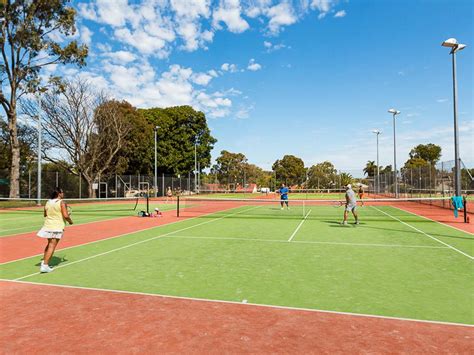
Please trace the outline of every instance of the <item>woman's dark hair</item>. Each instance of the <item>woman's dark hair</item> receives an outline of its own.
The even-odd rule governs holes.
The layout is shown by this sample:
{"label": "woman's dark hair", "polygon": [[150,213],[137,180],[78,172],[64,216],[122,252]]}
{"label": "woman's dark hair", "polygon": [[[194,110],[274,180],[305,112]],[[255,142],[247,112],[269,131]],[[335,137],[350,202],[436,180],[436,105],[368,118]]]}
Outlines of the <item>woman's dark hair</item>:
{"label": "woman's dark hair", "polygon": [[60,193],[63,193],[63,191],[60,187],[56,187],[51,193],[50,197],[52,198],[50,199],[54,199],[58,197]]}

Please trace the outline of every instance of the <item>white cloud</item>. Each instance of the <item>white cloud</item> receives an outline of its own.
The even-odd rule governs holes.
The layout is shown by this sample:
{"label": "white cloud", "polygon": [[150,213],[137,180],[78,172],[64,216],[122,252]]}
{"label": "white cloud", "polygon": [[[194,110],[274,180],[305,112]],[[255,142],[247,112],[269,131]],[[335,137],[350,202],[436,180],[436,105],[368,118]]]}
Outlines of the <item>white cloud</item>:
{"label": "white cloud", "polygon": [[267,52],[269,53],[275,51],[286,48],[292,48],[283,44],[284,43],[274,44],[268,41],[264,41],[264,47],[265,47]]}
{"label": "white cloud", "polygon": [[346,16],[346,11],[344,10],[343,10],[336,12],[337,13],[333,16],[336,18],[341,18]]}
{"label": "white cloud", "polygon": [[104,53],[104,56],[111,58],[114,62],[123,63],[129,63],[134,61],[138,58],[137,57],[134,53],[128,51],[120,50],[122,51]]}
{"label": "white cloud", "polygon": [[225,63],[221,65],[221,70],[228,72],[234,73],[238,71],[238,69],[236,65],[234,64]]}
{"label": "white cloud", "polygon": [[89,46],[90,45],[93,33],[89,28],[85,26],[81,26],[80,29],[80,36],[81,42]]}
{"label": "white cloud", "polygon": [[257,71],[261,69],[262,67],[262,66],[254,61],[256,60],[252,58],[249,62],[247,69],[251,71]]}
{"label": "white cloud", "polygon": [[220,4],[218,9],[214,11],[213,16],[213,24],[216,29],[221,29],[221,22],[227,26],[228,30],[234,33],[241,33],[245,31],[249,28],[249,24],[241,16],[242,11],[239,0],[221,0]]}
{"label": "white cloud", "polygon": [[134,47],[143,54],[148,55],[155,55],[161,58],[165,58],[169,54],[169,50],[167,47],[167,42],[165,39],[151,35],[145,31],[140,29],[132,32],[127,28],[120,28],[115,31],[116,38]]}
{"label": "white cloud", "polygon": [[439,99],[435,100],[439,103],[443,103],[448,102],[448,99],[444,98]]}
{"label": "white cloud", "polygon": [[335,2],[335,0],[312,0],[311,5],[310,4],[311,9],[314,9],[319,11],[318,19],[322,19],[323,18],[328,14]]}
{"label": "white cloud", "polygon": [[235,117],[239,119],[246,119],[250,116],[250,112],[254,109],[254,106],[252,105],[248,106],[242,107],[235,113]]}
{"label": "white cloud", "polygon": [[293,24],[297,21],[297,18],[292,7],[290,3],[283,2],[270,8],[269,8],[266,14],[270,19],[268,26],[271,33],[276,34],[280,32],[282,26],[287,26]]}
{"label": "white cloud", "polygon": [[125,25],[126,19],[126,15],[134,11],[130,8],[129,8],[127,0],[97,0],[96,5],[97,9],[96,11],[97,15],[101,20],[101,22],[111,25],[111,26],[116,27]]}
{"label": "white cloud", "polygon": [[197,74],[193,74],[192,79],[193,82],[199,85],[205,86],[209,84],[213,77],[212,76],[205,73],[195,73]]}

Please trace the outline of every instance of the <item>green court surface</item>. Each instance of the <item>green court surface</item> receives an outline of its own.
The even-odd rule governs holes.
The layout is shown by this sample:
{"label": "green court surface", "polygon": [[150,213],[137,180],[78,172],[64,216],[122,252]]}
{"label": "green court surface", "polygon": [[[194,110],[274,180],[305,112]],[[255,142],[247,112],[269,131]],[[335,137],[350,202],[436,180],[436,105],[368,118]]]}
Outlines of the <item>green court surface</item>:
{"label": "green court surface", "polygon": [[[146,202],[137,203],[123,203],[119,204],[109,203],[91,204],[83,203],[85,204],[72,205],[72,217],[74,224],[80,224],[108,220],[116,218],[136,215],[140,210],[146,210]],[[31,207],[33,208],[15,210],[11,209],[0,212],[0,237],[17,234],[38,231],[41,227],[44,220],[42,207]],[[150,202],[149,208],[152,210],[156,207],[163,211],[175,209],[175,203],[168,204],[164,203],[159,204]]]}
{"label": "green court surface", "polygon": [[305,308],[468,324],[474,324],[473,235],[388,206],[359,208],[361,225],[340,225],[342,209],[325,206],[311,206],[303,211],[297,207],[287,210],[268,205],[264,206],[244,206],[119,237],[57,251],[53,263],[57,269],[51,274],[38,274],[39,256],[0,265],[0,278],[25,281],[208,299]]}

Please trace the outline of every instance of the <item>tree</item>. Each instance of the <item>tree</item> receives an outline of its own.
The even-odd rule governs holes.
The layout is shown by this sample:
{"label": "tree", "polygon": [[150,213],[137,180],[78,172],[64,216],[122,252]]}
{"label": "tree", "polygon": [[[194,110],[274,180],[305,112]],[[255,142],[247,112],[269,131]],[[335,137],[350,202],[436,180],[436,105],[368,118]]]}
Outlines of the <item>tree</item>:
{"label": "tree", "polygon": [[[10,197],[19,197],[20,143],[18,138],[17,109],[18,100],[27,93],[37,93],[45,91],[46,89],[39,74],[41,69],[49,65],[73,63],[84,66],[88,50],[85,45],[80,45],[74,40],[63,45],[53,40],[51,34],[69,36],[75,34],[75,10],[71,7],[66,6],[69,0],[37,0],[33,1],[17,0],[2,0],[0,4],[0,29],[1,33],[0,44],[2,61],[0,63],[0,102],[7,116],[11,154],[10,183]],[[57,81],[57,78],[49,78],[53,81]]]}
{"label": "tree", "polygon": [[108,100],[104,94],[93,91],[87,82],[79,80],[73,83],[69,82],[64,83],[64,91],[49,92],[44,95],[40,102],[40,106],[42,110],[42,127],[45,138],[56,149],[46,150],[44,156],[45,160],[55,163],[76,175],[82,175],[87,182],[89,197],[95,197],[95,191],[93,185],[100,175],[108,171],[118,153],[125,145],[125,138],[130,129],[130,125],[125,118],[119,102]]}
{"label": "tree", "polygon": [[332,163],[327,161],[314,165],[308,169],[308,188],[315,188],[328,189],[334,187],[337,179],[337,171]]}
{"label": "tree", "polygon": [[143,110],[139,110],[151,125],[148,133],[150,137],[153,137],[153,127],[160,126],[157,132],[158,170],[165,173],[184,174],[194,170],[195,160],[194,150],[196,142],[197,154],[197,160],[200,164],[201,169],[211,166],[211,152],[214,145],[217,141],[210,133],[204,112],[196,111],[191,106],[180,106],[162,109],[163,108],[154,108]]}
{"label": "tree", "polygon": [[115,174],[127,174],[131,175],[138,174],[152,174],[154,171],[154,140],[153,124],[148,121],[141,110],[136,108],[126,101],[116,103],[117,107],[125,121],[129,123],[130,129],[125,138],[125,144],[116,155],[112,164],[109,172]]}
{"label": "tree", "polygon": [[342,173],[339,175],[340,181],[342,186],[347,186],[345,185],[352,184],[354,181],[354,179],[352,175],[348,173]]}
{"label": "tree", "polygon": [[425,145],[420,144],[413,148],[409,153],[410,159],[422,159],[431,164],[431,165],[435,165],[439,160],[441,156],[441,147],[434,144],[430,143]]}
{"label": "tree", "polygon": [[[20,171],[25,172],[32,168],[33,163],[36,159],[36,152],[37,134],[36,130],[26,125],[18,124],[18,137],[20,148]],[[7,178],[11,165],[11,151],[8,127],[8,125],[1,116],[0,118],[0,192],[0,196],[7,196],[9,192],[10,179]]]}
{"label": "tree", "polygon": [[380,171],[381,174],[393,173],[393,170],[392,165],[388,165],[384,168],[381,168]]}
{"label": "tree", "polygon": [[375,176],[377,171],[377,166],[375,163],[375,161],[368,161],[365,168],[364,167],[363,171],[369,178]]}
{"label": "tree", "polygon": [[272,170],[276,173],[278,181],[286,183],[288,186],[297,185],[303,183],[306,179],[306,170],[302,159],[292,155],[285,155],[281,160],[277,160],[272,166]]}
{"label": "tree", "polygon": [[236,183],[243,178],[243,174],[245,167],[247,164],[247,159],[244,154],[240,153],[234,153],[224,150],[220,152],[220,156],[216,160],[216,164],[212,167],[211,172],[216,175],[220,183],[224,183],[228,186],[233,183]]}

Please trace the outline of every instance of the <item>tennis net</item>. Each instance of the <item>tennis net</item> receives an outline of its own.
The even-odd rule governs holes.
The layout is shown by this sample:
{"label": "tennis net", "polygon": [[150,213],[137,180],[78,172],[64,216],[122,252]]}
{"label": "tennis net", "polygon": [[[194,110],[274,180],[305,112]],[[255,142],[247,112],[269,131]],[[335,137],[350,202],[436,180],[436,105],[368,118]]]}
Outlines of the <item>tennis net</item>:
{"label": "tennis net", "polygon": [[[310,218],[317,218],[323,214],[338,214],[331,207],[340,208],[341,214],[345,207],[345,199],[316,199],[312,200],[302,199],[289,199],[288,206],[279,199],[263,198],[253,199],[219,198],[186,197],[180,196],[177,201],[177,217],[208,217],[213,218],[218,217],[243,218],[287,218],[291,219]],[[401,199],[387,198],[385,199],[366,199],[357,201],[357,207],[361,209],[375,209],[389,207],[393,210],[400,210],[422,215],[426,217],[453,214],[450,198],[407,198]],[[466,218],[464,211],[459,211],[461,219]]]}
{"label": "tennis net", "polygon": [[[134,197],[130,198],[94,198],[72,199],[63,199],[73,214],[79,213],[82,214],[98,214],[102,215],[109,214],[113,215],[118,214],[128,215],[137,210],[142,209],[146,210],[148,201],[147,197]],[[9,198],[0,198],[0,209],[10,209],[34,212],[43,207],[49,199],[41,199]]]}

